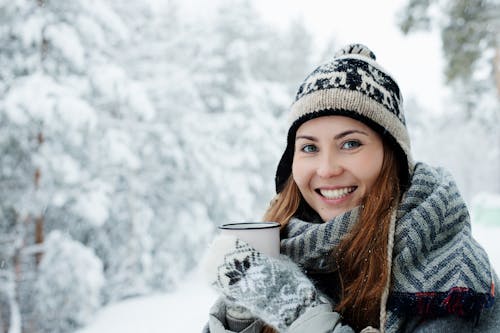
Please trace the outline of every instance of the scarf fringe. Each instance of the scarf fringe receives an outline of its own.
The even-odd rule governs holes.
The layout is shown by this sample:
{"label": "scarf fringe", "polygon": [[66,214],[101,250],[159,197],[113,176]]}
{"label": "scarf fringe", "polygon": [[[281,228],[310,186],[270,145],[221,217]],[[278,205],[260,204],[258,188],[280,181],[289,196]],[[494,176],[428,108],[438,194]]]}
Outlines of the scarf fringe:
{"label": "scarf fringe", "polygon": [[[495,302],[494,292],[488,293],[478,293],[471,289],[464,287],[455,287],[446,292],[431,292],[403,293],[393,292],[389,298],[388,308],[398,314],[409,314],[413,315],[417,314],[426,319],[453,314],[465,319],[469,319],[478,320],[482,310],[491,307]],[[492,292],[494,289],[494,284],[492,284]]]}

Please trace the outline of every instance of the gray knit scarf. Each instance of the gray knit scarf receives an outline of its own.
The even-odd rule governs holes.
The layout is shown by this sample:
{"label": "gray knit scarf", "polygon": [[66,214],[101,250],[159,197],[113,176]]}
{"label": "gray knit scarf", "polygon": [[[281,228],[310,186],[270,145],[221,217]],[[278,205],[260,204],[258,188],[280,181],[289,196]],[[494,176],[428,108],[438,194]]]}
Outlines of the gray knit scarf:
{"label": "gray knit scarf", "polygon": [[[410,187],[404,196],[393,219],[395,223],[394,234],[390,236],[388,242],[389,246],[391,274],[389,293],[381,302],[381,331],[390,332],[397,332],[404,323],[405,318],[420,316],[424,318],[453,314],[467,318],[477,318],[484,307],[490,307],[493,303],[493,273],[486,253],[472,237],[468,210],[451,176],[442,169],[433,168],[419,162],[416,166]],[[281,251],[306,270],[328,273],[336,271],[336,264],[331,253],[339,244],[342,238],[357,221],[360,208],[356,208],[325,223],[314,223],[293,219],[287,225],[282,232]]]}

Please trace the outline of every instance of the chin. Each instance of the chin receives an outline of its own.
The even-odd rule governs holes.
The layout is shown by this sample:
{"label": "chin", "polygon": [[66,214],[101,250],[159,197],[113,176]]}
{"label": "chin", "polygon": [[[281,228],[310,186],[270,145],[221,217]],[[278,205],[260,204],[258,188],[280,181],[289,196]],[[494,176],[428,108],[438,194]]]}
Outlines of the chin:
{"label": "chin", "polygon": [[334,211],[328,212],[324,214],[319,214],[323,221],[326,222],[327,222],[355,208],[356,207],[348,207],[350,208],[336,210]]}

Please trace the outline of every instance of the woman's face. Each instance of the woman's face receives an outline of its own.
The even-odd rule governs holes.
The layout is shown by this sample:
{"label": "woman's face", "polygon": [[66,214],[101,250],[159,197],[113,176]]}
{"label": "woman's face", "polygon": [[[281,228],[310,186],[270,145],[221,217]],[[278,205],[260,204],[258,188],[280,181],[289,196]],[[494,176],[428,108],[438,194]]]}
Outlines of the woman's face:
{"label": "woman's face", "polygon": [[384,155],[382,139],[379,134],[363,123],[345,116],[323,116],[307,121],[299,127],[296,134],[295,147],[292,169],[293,178],[306,202],[320,215],[323,220],[327,221],[361,204],[362,200],[370,191],[380,173]]}

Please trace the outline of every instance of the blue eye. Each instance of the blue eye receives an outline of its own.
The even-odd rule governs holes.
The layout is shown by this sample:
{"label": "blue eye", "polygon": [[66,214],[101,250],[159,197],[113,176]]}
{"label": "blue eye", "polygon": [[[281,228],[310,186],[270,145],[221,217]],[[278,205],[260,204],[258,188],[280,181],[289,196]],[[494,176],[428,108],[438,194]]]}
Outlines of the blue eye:
{"label": "blue eye", "polygon": [[306,144],[308,145],[305,145],[301,148],[301,152],[302,151],[306,153],[310,153],[317,152],[317,150],[318,150],[316,146],[311,144]]}
{"label": "blue eye", "polygon": [[350,140],[343,143],[341,147],[342,149],[346,149],[349,150],[357,148],[361,146],[361,143],[358,141],[354,140]]}

